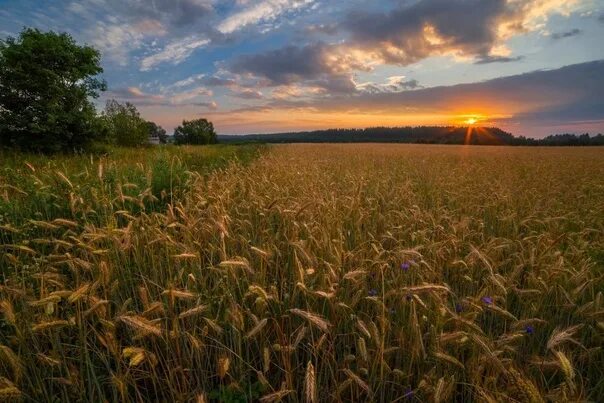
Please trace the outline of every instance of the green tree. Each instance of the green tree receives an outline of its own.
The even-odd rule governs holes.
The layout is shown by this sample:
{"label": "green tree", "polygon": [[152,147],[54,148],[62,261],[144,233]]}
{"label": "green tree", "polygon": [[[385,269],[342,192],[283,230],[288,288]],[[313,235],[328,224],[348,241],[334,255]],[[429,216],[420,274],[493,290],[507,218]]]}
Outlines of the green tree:
{"label": "green tree", "polygon": [[103,71],[100,65],[100,53],[92,47],[79,45],[67,33],[42,32],[36,29],[24,29],[17,38],[10,37],[0,41],[0,145],[16,147],[26,150],[45,152],[67,151],[84,148],[98,134],[99,124],[94,107],[88,97],[96,98],[106,87],[105,82],[95,77]]}
{"label": "green tree", "polygon": [[166,144],[168,139],[168,136],[165,130],[154,122],[148,121],[147,124],[148,125],[149,135],[152,137],[158,137],[161,144]]}
{"label": "green tree", "polygon": [[198,119],[191,121],[183,121],[182,125],[177,128],[174,133],[174,138],[175,144],[192,144],[196,145],[203,144],[215,144],[217,141],[217,136],[212,123],[205,119]]}
{"label": "green tree", "polygon": [[108,131],[108,136],[107,141],[120,146],[133,147],[140,146],[148,144],[149,133],[149,126],[147,122],[141,118],[139,112],[133,104],[129,103],[121,104],[115,100],[109,100],[106,105],[104,113],[104,118]]}

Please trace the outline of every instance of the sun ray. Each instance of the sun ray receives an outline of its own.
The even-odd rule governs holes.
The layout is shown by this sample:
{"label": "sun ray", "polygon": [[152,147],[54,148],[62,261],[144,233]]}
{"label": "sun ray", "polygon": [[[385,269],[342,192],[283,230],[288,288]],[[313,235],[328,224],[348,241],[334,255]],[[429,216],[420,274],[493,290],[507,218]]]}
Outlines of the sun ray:
{"label": "sun ray", "polygon": [[473,128],[472,126],[468,126],[464,141],[464,144],[467,145],[471,144],[471,143]]}

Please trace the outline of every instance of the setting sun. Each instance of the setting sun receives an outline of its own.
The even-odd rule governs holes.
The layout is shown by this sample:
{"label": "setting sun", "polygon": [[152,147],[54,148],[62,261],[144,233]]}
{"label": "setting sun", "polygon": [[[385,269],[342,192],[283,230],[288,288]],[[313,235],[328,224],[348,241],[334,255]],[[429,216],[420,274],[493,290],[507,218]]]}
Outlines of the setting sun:
{"label": "setting sun", "polygon": [[473,125],[478,122],[478,119],[476,118],[469,118],[464,122],[469,125]]}

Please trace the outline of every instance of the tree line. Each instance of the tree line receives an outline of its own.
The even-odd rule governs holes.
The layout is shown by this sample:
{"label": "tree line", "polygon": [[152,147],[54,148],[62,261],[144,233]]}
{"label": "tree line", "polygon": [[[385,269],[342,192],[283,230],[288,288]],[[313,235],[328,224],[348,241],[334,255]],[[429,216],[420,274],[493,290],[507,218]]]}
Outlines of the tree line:
{"label": "tree line", "polygon": [[[131,147],[147,145],[150,137],[158,137],[160,144],[169,141],[166,131],[156,123],[144,120],[135,106],[127,102],[123,104],[115,100],[108,101],[103,112],[99,114],[91,100],[99,97],[101,92],[106,91],[107,83],[98,76],[103,72],[100,52],[92,47],[78,45],[70,35],[65,33],[44,32],[26,27],[17,38],[9,37],[0,41],[0,146],[38,152],[60,152],[84,150],[100,143]],[[174,132],[174,143],[179,144],[210,144],[218,142],[212,123],[204,119],[183,122]]]}
{"label": "tree line", "polygon": [[581,146],[604,145],[604,136],[600,134],[593,136],[586,134],[579,135],[569,134],[554,135],[541,139],[517,137],[496,127],[424,126],[416,127],[377,127],[361,129],[334,129],[300,132],[292,132],[268,134],[236,135],[224,135],[218,137],[221,143],[355,143],[404,143],[427,144],[452,144],[491,145],[555,146]]}

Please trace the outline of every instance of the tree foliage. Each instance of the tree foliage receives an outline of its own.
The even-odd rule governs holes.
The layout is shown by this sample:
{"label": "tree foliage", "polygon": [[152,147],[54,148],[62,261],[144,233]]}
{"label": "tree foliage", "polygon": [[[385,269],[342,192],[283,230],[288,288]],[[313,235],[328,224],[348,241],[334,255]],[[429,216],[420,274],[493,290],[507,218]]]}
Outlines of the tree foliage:
{"label": "tree foliage", "polygon": [[191,121],[183,121],[182,125],[177,128],[174,133],[174,140],[176,144],[191,144],[195,145],[208,144],[215,144],[217,141],[217,136],[212,123],[205,119],[198,119]]}
{"label": "tree foliage", "polygon": [[107,142],[121,146],[134,147],[148,144],[150,129],[148,122],[141,118],[137,109],[133,104],[129,103],[121,104],[115,100],[109,100],[106,105],[103,117],[108,131],[107,138]]}
{"label": "tree foliage", "polygon": [[100,65],[100,53],[92,47],[79,45],[67,33],[43,32],[36,29],[24,29],[17,38],[9,37],[5,40],[0,41],[0,145],[12,146],[31,151],[52,152],[72,150],[82,148],[92,140],[98,132],[98,121],[93,104],[89,101],[89,97],[98,97],[99,93],[107,88],[105,82],[95,77],[103,71]]}
{"label": "tree foliage", "polygon": [[150,137],[158,137],[159,139],[160,144],[166,144],[168,140],[168,136],[165,130],[154,122],[150,121],[147,122],[149,134]]}

